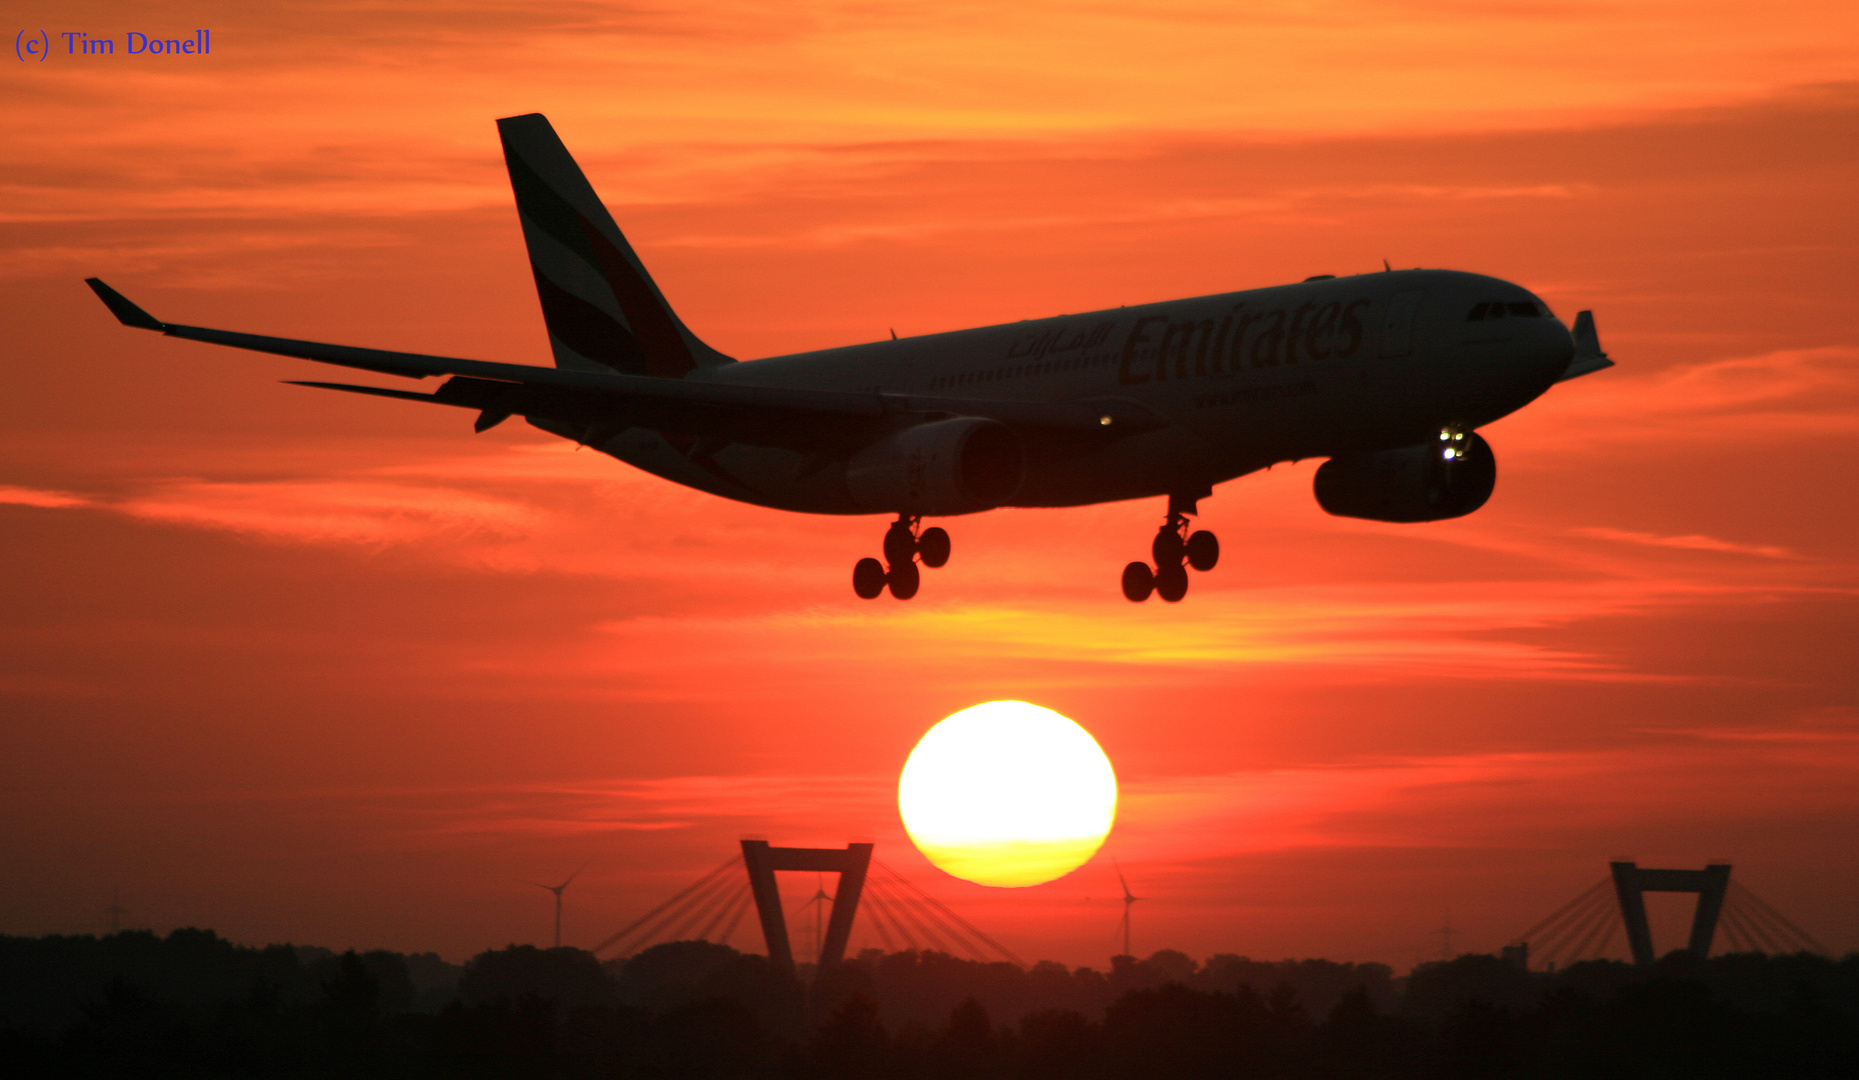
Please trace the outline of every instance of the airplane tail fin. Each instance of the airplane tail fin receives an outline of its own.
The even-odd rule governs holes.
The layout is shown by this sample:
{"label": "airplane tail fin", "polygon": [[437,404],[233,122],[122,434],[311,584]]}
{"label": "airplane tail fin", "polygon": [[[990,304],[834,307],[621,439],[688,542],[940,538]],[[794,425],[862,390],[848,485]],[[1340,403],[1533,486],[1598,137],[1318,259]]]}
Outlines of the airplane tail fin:
{"label": "airplane tail fin", "polygon": [[498,119],[497,124],[554,355],[559,368],[681,378],[692,371],[735,362],[701,342],[677,317],[546,118],[540,113]]}

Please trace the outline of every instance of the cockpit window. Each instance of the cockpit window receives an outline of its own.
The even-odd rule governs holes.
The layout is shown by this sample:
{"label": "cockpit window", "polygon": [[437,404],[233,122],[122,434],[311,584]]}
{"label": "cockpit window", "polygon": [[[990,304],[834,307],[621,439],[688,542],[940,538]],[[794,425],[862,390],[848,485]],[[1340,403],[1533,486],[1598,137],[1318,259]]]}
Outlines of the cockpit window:
{"label": "cockpit window", "polygon": [[1466,321],[1474,321],[1503,318],[1507,315],[1517,317],[1543,317],[1543,310],[1534,302],[1512,302],[1492,301],[1477,304],[1469,312]]}

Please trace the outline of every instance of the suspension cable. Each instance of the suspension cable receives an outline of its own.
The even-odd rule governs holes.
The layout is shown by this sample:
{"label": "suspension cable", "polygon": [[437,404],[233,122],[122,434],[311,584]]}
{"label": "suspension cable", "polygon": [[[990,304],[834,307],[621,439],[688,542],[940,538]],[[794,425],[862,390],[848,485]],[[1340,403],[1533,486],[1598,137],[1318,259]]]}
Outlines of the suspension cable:
{"label": "suspension cable", "polygon": [[1591,899],[1594,895],[1607,887],[1611,882],[1611,878],[1604,878],[1599,882],[1581,893],[1553,913],[1514,938],[1511,944],[1520,944],[1531,940],[1542,931],[1576,907]]}
{"label": "suspension cable", "polygon": [[1829,951],[1819,941],[1788,919],[1772,906],[1748,889],[1739,883],[1730,886],[1737,890],[1739,897],[1752,902],[1755,908],[1778,923],[1792,935],[1793,943],[1807,946],[1797,951],[1809,951],[1825,956]]}
{"label": "suspension cable", "polygon": [[898,885],[917,897],[941,918],[965,931],[967,935],[999,955],[1024,966],[1024,962],[1011,951],[962,917],[940,901],[929,895],[891,868],[880,863],[880,870]]}
{"label": "suspension cable", "polygon": [[741,862],[741,855],[734,855],[694,883],[617,932],[589,951],[596,955],[630,936],[640,927],[656,919],[668,909],[678,904],[692,893],[708,885],[731,868]]}

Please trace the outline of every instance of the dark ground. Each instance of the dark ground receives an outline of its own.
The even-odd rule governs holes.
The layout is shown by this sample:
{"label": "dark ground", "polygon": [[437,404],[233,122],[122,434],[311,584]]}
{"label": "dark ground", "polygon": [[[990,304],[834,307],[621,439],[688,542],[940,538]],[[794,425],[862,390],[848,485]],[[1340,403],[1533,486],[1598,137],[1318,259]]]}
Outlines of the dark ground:
{"label": "dark ground", "polygon": [[165,938],[139,931],[104,937],[0,938],[0,1074],[22,1077],[395,1077],[418,1078],[743,1077],[1334,1078],[1859,1078],[1859,957],[1728,955],[1699,963],[1678,952],[1648,969],[1595,961],[1545,975],[1481,954],[1424,966],[1398,981],[1384,965],[1304,961],[1260,962],[1222,954],[1200,964],[1175,951],[1115,960],[1109,973],[1043,962],[1029,970],[929,953],[868,951],[805,988],[758,957],[704,942],[676,942],[606,965],[581,950],[515,946],[482,954],[460,968],[428,955],[232,945],[206,930],[179,930]]}

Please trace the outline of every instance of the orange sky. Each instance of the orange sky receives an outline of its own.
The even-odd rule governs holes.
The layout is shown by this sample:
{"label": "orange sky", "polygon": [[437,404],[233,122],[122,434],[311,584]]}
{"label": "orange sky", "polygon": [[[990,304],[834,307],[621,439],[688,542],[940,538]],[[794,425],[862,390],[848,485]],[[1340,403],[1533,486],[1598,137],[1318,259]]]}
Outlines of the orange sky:
{"label": "orange sky", "polygon": [[[1117,921],[1113,854],[1139,893],[1136,948],[1413,962],[1449,911],[1463,947],[1490,950],[1599,878],[1613,855],[1680,867],[1729,858],[1741,880],[1833,947],[1859,949],[1859,607],[1859,335],[1853,317],[1859,235],[1859,10],[1848,4],[1548,3],[1529,6],[1440,3],[709,4],[13,5],[11,33],[48,32],[51,60],[7,64],[0,117],[0,356],[14,408],[0,437],[0,862],[0,933],[91,931],[116,885],[137,924],[212,926],[235,938],[468,953],[549,934],[548,881],[593,860],[569,896],[568,939],[591,944],[722,859],[744,832],[798,845],[876,838],[881,856],[1024,955],[1104,965]],[[713,345],[743,357],[1369,270],[1382,261],[1490,272],[1538,291],[1563,318],[1590,307],[1618,368],[1565,386],[1487,430],[1501,465],[1489,506],[1459,522],[1394,527],[1325,517],[1311,498],[1312,462],[1229,483],[1202,507],[1226,554],[1180,606],[1126,604],[1115,574],[1147,548],[1159,501],[955,519],[955,557],[910,604],[852,598],[850,563],[876,551],[882,520],[786,516],[682,490],[514,423],[474,437],[465,415],[278,386],[328,369],[122,330],[79,282],[96,273],[172,321],[538,364],[548,353],[490,120],[546,111],[683,315]],[[908,848],[894,810],[894,778],[916,737],[950,711],[1002,696],[1058,708],[1098,735],[1124,781],[1124,809],[1103,858],[1046,887],[993,893],[940,876]],[[60,33],[175,35],[212,29],[210,58],[68,57]]]}

